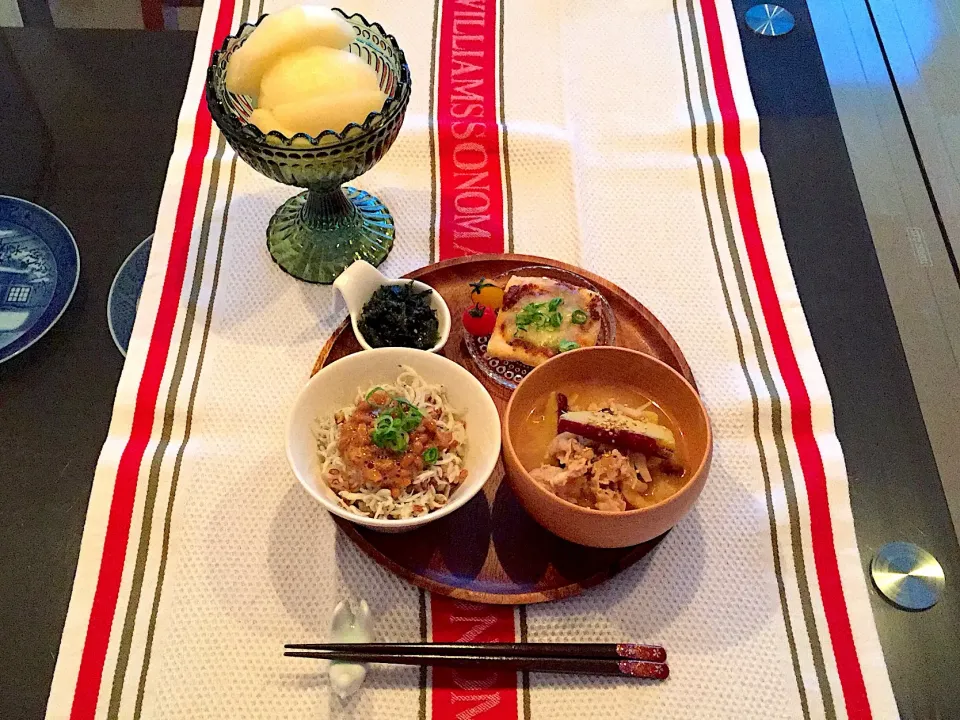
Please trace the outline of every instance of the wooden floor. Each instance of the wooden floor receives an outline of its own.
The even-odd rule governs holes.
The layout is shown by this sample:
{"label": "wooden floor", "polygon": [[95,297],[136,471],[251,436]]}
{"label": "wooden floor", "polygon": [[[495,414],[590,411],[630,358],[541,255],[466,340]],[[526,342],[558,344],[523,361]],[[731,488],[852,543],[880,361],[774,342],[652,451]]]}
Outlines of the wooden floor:
{"label": "wooden floor", "polygon": [[960,527],[960,305],[960,279],[955,260],[960,251],[960,12],[957,0],[808,0],[807,5],[818,39],[861,194],[955,527]]}

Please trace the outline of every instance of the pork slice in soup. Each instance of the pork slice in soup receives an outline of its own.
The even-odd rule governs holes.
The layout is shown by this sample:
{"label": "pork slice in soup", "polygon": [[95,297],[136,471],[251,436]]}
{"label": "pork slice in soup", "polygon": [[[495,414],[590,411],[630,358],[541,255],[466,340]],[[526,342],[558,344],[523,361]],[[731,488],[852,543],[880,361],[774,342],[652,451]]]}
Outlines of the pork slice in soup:
{"label": "pork slice in soup", "polygon": [[683,436],[668,413],[635,389],[600,384],[584,383],[570,386],[542,397],[521,424],[514,443],[521,463],[542,486],[564,500],[584,507],[614,512],[652,506],[674,495],[685,483]]}

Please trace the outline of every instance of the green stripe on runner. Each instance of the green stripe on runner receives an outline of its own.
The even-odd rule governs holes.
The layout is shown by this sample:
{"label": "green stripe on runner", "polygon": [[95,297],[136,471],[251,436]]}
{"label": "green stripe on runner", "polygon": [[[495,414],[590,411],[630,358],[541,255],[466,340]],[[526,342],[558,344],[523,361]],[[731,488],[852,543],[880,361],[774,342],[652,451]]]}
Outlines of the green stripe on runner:
{"label": "green stripe on runner", "polygon": [[[428,128],[430,159],[431,185],[430,223],[429,238],[429,259],[431,264],[436,261],[437,249],[436,229],[437,215],[437,170],[436,147],[436,104],[435,100],[437,53],[437,44],[439,21],[440,0],[434,0],[431,42],[431,51],[430,74],[428,92]],[[419,675],[418,720],[427,720],[428,688],[428,668],[421,665]],[[418,597],[420,640],[425,643],[428,639],[428,620],[426,591],[419,588]]]}
{"label": "green stripe on runner", "polygon": [[499,68],[500,124],[502,141],[504,176],[505,206],[507,219],[506,228],[507,252],[514,253],[514,236],[512,210],[513,203],[508,144],[508,134],[505,116],[505,74],[503,66],[504,56],[505,0],[500,0],[499,7]]}
{"label": "green stripe on runner", "polygon": [[438,48],[437,44],[440,6],[441,0],[435,0],[434,5],[431,46],[431,54],[428,107],[428,131],[430,156],[431,188],[429,243],[430,250],[429,259],[431,265],[437,261],[437,220],[438,216],[437,199],[437,180],[438,174],[436,152],[437,143],[436,134],[436,81]]}
{"label": "green stripe on runner", "polygon": [[716,265],[726,308],[734,333],[740,364],[751,396],[754,437],[759,450],[759,457],[764,484],[771,539],[773,561],[786,634],[804,719],[810,719],[808,700],[804,686],[782,574],[779,545],[769,470],[761,436],[759,405],[756,389],[746,363],[743,341],[733,308],[729,290],[724,276],[715,234],[712,214],[710,210],[703,163],[698,151],[696,120],[690,88],[678,3],[674,0],[673,6],[676,23],[684,87],[692,135],[692,147],[697,166],[707,228]]}
{"label": "green stripe on runner", "polygon": [[[218,135],[218,143],[211,165],[210,184],[202,223],[195,271],[170,392],[168,396],[161,437],[151,465],[140,544],[131,595],[121,641],[120,656],[122,663],[118,660],[108,718],[119,717],[119,704],[122,697],[122,687],[130,652],[148,551],[161,464],[169,444],[179,390],[188,353],[202,279],[213,211],[217,197],[222,158],[227,146],[223,135]],[[135,718],[141,714],[146,675],[155,627],[155,619],[166,563],[169,524],[177,478],[184,450],[189,437],[191,421],[197,386],[201,372],[218,278],[227,218],[235,179],[236,161],[236,156],[231,161],[230,177],[224,207],[213,282],[203,329],[201,348],[189,399],[183,440],[178,450],[168,501],[161,558],[138,689],[135,710]],[[241,24],[249,20],[250,0],[242,0],[240,17]],[[263,4],[261,0],[259,8],[262,14]]]}
{"label": "green stripe on runner", "polygon": [[152,458],[145,497],[139,543],[114,674],[107,716],[110,720],[118,719],[125,676],[132,647],[134,629],[142,591],[147,562],[162,461],[169,446],[175,420],[176,400],[183,379],[190,342],[195,320],[207,249],[213,210],[217,195],[221,163],[226,146],[224,138],[220,135],[211,165],[210,183],[199,236],[195,268],[170,388],[165,404],[161,436]]}
{"label": "green stripe on runner", "polygon": [[185,417],[184,438],[178,450],[171,480],[171,485],[164,520],[164,526],[158,575],[147,633],[143,662],[139,679],[134,718],[140,718],[141,714],[161,595],[169,551],[169,544],[174,503],[184,452],[191,435],[193,412],[207,346],[212,315],[220,274],[224,242],[235,181],[237,159],[235,155],[231,160],[229,178],[215,264],[210,297],[204,322],[196,373],[192,384]]}
{"label": "green stripe on runner", "polygon": [[[438,216],[437,207],[437,195],[436,122],[436,104],[435,97],[437,64],[439,16],[441,0],[434,0],[431,40],[431,54],[428,107],[428,124],[431,180],[430,233],[429,239],[430,253],[429,257],[431,265],[436,261],[437,251],[436,225]],[[426,666],[421,666],[419,671],[418,696],[418,720],[427,720],[429,670]],[[421,588],[418,592],[418,613],[420,637],[421,642],[428,642],[428,628],[427,596],[426,591]]]}
{"label": "green stripe on runner", "polygon": [[[690,26],[702,106],[706,122],[708,152],[713,165],[725,235],[735,274],[737,285],[756,352],[759,369],[771,401],[771,418],[773,433],[787,501],[792,555],[795,568],[803,616],[826,718],[835,720],[836,714],[820,641],[816,626],[803,552],[797,496],[786,447],[782,422],[783,409],[779,394],[771,373],[748,291],[728,205],[721,162],[717,152],[713,111],[710,105],[697,19],[693,0],[686,0],[686,8]],[[750,384],[749,372],[744,362],[744,372]],[[772,535],[776,540],[776,525],[774,521]],[[768,509],[772,509],[772,499],[768,499]],[[757,424],[755,431],[759,438],[759,428]]]}

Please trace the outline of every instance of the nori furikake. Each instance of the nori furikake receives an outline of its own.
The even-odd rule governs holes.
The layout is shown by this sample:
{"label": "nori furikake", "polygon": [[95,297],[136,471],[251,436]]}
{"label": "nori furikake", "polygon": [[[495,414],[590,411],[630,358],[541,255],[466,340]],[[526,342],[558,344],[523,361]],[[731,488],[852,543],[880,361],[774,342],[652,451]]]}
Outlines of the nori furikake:
{"label": "nori furikake", "polygon": [[431,290],[415,292],[411,284],[384,285],[377,289],[363,307],[357,326],[371,347],[407,347],[428,350],[437,342],[439,325],[436,312],[430,305]]}

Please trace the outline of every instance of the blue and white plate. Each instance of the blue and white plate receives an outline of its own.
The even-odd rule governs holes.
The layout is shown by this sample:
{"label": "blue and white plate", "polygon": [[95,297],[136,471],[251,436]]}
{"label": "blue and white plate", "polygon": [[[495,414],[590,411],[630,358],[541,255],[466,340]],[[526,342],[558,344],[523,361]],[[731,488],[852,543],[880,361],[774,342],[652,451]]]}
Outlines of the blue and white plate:
{"label": "blue and white plate", "polygon": [[147,271],[153,235],[150,235],[137,246],[123,262],[114,279],[108,295],[107,316],[111,334],[120,352],[126,356],[136,316],[137,309]]}
{"label": "blue and white plate", "polygon": [[76,242],[66,226],[53,214],[41,207],[25,200],[0,195],[0,363],[15,356],[38,340],[56,323],[72,299],[79,279],[80,259]]}

